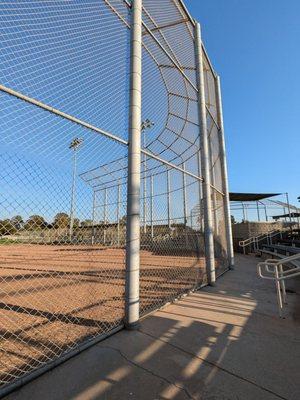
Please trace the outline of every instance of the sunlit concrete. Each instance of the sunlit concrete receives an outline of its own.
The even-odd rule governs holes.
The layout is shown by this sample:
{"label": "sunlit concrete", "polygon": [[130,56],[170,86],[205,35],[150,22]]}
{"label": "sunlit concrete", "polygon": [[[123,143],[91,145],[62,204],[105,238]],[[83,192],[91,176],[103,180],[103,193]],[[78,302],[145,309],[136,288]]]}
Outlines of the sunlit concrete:
{"label": "sunlit concrete", "polygon": [[256,274],[256,265],[259,259],[249,256],[238,256],[236,270],[227,273],[217,281],[216,287],[207,287],[196,293],[192,294],[144,319],[138,331],[123,331],[89,349],[8,396],[5,400],[62,400],[66,399],[87,400],[103,399],[112,400],[122,399],[143,400],[165,399],[224,400],[260,400],[283,399],[296,400],[300,399],[300,361],[299,282],[292,282],[288,284],[289,293],[285,319],[278,319],[275,288],[272,282],[260,280]]}

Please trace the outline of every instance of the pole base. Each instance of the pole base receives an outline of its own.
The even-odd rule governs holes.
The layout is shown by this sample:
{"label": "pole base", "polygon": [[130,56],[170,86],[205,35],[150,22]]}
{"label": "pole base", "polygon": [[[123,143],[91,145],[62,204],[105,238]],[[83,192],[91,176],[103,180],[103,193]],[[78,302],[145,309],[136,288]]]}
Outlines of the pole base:
{"label": "pole base", "polygon": [[140,322],[138,320],[137,322],[131,323],[125,322],[124,327],[125,325],[125,329],[130,331],[137,330],[138,330],[140,326]]}

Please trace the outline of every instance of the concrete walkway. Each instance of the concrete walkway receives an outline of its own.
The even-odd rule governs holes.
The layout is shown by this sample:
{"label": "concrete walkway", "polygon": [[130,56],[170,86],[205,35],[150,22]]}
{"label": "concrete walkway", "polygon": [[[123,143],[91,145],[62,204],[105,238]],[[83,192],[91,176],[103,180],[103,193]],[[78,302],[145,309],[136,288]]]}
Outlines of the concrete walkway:
{"label": "concrete walkway", "polygon": [[249,256],[238,256],[236,270],[227,273],[218,280],[216,288],[208,287],[183,299],[144,319],[139,330],[133,332],[123,331],[89,349],[8,396],[5,400],[93,400],[97,399],[118,400],[190,399],[221,400],[274,400],[279,399],[300,400],[300,327],[297,308],[300,292],[296,286],[288,287],[290,292],[287,318],[280,320],[277,313],[274,283],[257,279],[256,266],[259,259]]}

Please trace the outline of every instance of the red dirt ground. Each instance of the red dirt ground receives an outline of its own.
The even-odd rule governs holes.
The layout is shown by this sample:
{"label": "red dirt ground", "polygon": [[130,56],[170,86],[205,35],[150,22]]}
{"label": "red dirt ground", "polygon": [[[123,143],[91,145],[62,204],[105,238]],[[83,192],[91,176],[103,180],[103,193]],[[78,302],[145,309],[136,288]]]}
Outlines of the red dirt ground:
{"label": "red dirt ground", "polygon": [[[124,314],[125,253],[123,249],[84,245],[77,246],[65,245],[58,246],[46,245],[14,244],[0,246],[0,279],[1,283],[0,300],[1,327],[0,332],[0,384],[8,383],[28,372],[58,357],[63,353],[73,348],[86,339],[108,331],[121,324]],[[140,296],[142,314],[159,307],[195,286],[203,280],[204,260],[195,258],[194,254],[173,256],[153,253],[145,250],[141,251]]]}

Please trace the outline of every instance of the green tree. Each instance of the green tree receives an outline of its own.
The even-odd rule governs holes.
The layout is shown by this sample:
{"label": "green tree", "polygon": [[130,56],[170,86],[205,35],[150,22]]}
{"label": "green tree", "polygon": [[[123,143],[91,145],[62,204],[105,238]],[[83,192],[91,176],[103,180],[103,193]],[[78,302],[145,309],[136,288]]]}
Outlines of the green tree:
{"label": "green tree", "polygon": [[73,222],[73,226],[74,228],[78,228],[80,225],[80,219],[78,218],[74,218]]}
{"label": "green tree", "polygon": [[24,226],[25,229],[28,230],[32,230],[45,228],[47,225],[46,221],[45,220],[42,216],[38,215],[33,215],[29,217]]}
{"label": "green tree", "polygon": [[70,219],[69,215],[63,212],[59,213],[57,213],[54,218],[53,224],[55,228],[65,228],[69,227],[70,223]]}
{"label": "green tree", "polygon": [[17,229],[11,221],[10,219],[7,219],[0,221],[0,235],[11,235],[17,232]]}
{"label": "green tree", "polygon": [[22,229],[24,225],[24,221],[21,215],[17,215],[12,218],[11,217],[11,222],[15,227],[18,230]]}
{"label": "green tree", "polygon": [[81,225],[83,227],[88,227],[93,225],[93,221],[91,219],[87,219],[83,221],[82,220]]}

